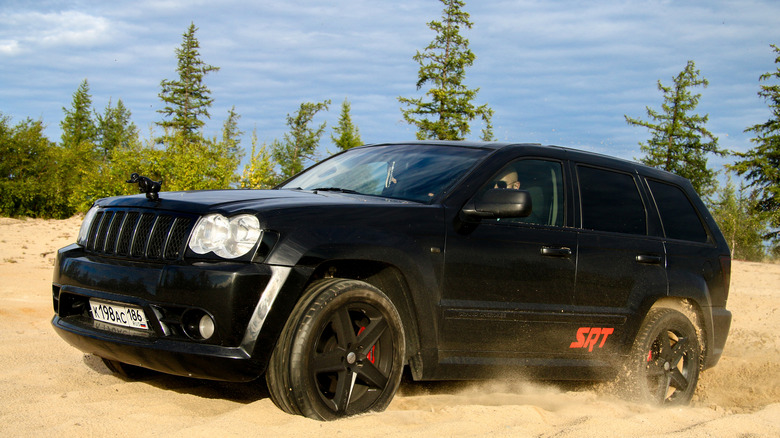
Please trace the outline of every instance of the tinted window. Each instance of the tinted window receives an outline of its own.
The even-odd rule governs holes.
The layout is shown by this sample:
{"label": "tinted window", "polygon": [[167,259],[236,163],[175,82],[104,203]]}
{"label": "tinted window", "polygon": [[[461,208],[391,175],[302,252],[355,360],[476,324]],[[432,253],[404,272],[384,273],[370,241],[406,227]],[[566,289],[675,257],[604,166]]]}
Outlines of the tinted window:
{"label": "tinted window", "polygon": [[706,231],[695,208],[682,190],[675,186],[655,181],[649,181],[649,185],[658,208],[667,238],[701,242],[706,242],[708,238]]}
{"label": "tinted window", "polygon": [[632,175],[595,168],[580,166],[578,171],[581,199],[583,228],[595,230],[635,234],[646,234],[646,212]]}
{"label": "tinted window", "polygon": [[531,196],[532,210],[530,216],[522,218],[500,219],[500,222],[514,222],[556,226],[562,226],[564,219],[564,189],[561,163],[553,161],[530,159],[526,159],[513,162],[505,167],[499,172],[483,187],[483,191],[494,188],[527,190]]}

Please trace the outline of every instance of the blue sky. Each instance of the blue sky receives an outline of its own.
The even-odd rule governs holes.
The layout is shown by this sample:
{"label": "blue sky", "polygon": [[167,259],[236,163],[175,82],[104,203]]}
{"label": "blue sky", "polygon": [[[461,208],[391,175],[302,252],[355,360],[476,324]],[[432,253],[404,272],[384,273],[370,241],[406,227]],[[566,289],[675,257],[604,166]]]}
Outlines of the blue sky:
{"label": "blue sky", "polygon": [[[351,101],[353,118],[365,143],[414,139],[414,129],[403,122],[397,96],[419,96],[415,87],[418,65],[411,57],[435,37],[425,23],[441,17],[442,5],[438,0],[296,0],[274,1],[156,0],[118,1],[0,0],[0,112],[17,122],[27,117],[44,120],[49,138],[58,142],[64,107],[70,107],[72,95],[83,79],[88,79],[95,108],[101,113],[110,100],[122,99],[145,138],[160,116],[159,81],[176,78],[175,51],[191,21],[197,26],[202,61],[222,68],[205,79],[215,101],[204,133],[216,136],[231,106],[241,115],[239,128],[246,133],[242,145],[250,149],[250,134],[256,127],[260,141],[270,142],[285,133],[285,116],[295,111],[301,102],[332,99],[331,110],[315,119],[329,123],[321,148],[321,158],[335,149],[328,138],[345,97]],[[697,113],[709,115],[708,129],[719,137],[719,146],[743,152],[751,146],[744,128],[770,118],[768,106],[757,94],[760,74],[778,69],[770,44],[780,44],[780,3],[776,0],[701,0],[552,1],[548,0],[480,1],[465,1],[474,26],[464,33],[478,58],[467,74],[467,86],[480,88],[475,104],[486,103],[495,110],[494,131],[499,140],[536,142],[573,147],[631,159],[640,156],[638,143],[650,137],[645,129],[626,125],[624,115],[646,119],[645,106],[659,109],[663,98],[656,84],[659,79],[667,86],[691,59],[710,84],[702,93]],[[474,124],[471,138],[478,138],[480,125]],[[711,159],[714,168],[726,161]]]}

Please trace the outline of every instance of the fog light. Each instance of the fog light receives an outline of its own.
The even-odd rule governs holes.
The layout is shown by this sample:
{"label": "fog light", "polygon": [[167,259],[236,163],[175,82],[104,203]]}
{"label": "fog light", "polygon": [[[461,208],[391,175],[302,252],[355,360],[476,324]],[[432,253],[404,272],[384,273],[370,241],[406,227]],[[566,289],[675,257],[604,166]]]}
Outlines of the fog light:
{"label": "fog light", "polygon": [[190,338],[197,341],[204,341],[209,339],[214,336],[216,330],[215,327],[215,322],[211,315],[201,309],[189,309],[183,313],[181,320],[182,324],[181,326],[185,334]]}
{"label": "fog light", "polygon": [[198,327],[201,337],[205,340],[209,339],[213,335],[215,331],[215,325],[213,319],[208,314],[204,314],[200,319]]}

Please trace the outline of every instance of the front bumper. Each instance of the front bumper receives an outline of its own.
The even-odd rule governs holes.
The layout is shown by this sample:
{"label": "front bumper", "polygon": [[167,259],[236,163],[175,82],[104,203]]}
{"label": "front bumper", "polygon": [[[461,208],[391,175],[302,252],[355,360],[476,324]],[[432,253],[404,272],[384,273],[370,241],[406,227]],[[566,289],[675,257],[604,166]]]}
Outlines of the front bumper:
{"label": "front bumper", "polygon": [[[258,342],[266,318],[291,269],[251,263],[205,262],[166,264],[99,257],[88,254],[79,245],[69,245],[58,252],[53,281],[53,302],[55,313],[52,323],[55,330],[65,341],[82,351],[105,358],[177,375],[231,381],[249,381],[264,373],[267,359],[273,346],[267,339]],[[149,322],[149,330],[129,329],[99,322],[92,318],[89,303],[91,297],[142,308]],[[215,334],[207,340],[194,338],[186,328],[187,314],[210,314],[215,322]]]}

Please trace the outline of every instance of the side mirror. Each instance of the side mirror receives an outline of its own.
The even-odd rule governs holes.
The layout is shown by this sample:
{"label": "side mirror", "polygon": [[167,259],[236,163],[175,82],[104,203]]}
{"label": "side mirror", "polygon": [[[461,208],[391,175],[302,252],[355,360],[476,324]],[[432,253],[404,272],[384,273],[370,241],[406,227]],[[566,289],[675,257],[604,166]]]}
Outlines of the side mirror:
{"label": "side mirror", "polygon": [[532,211],[532,200],[529,192],[523,190],[503,189],[490,189],[481,195],[473,199],[466,204],[462,211],[467,217],[486,218],[511,218],[526,217],[530,215]]}

